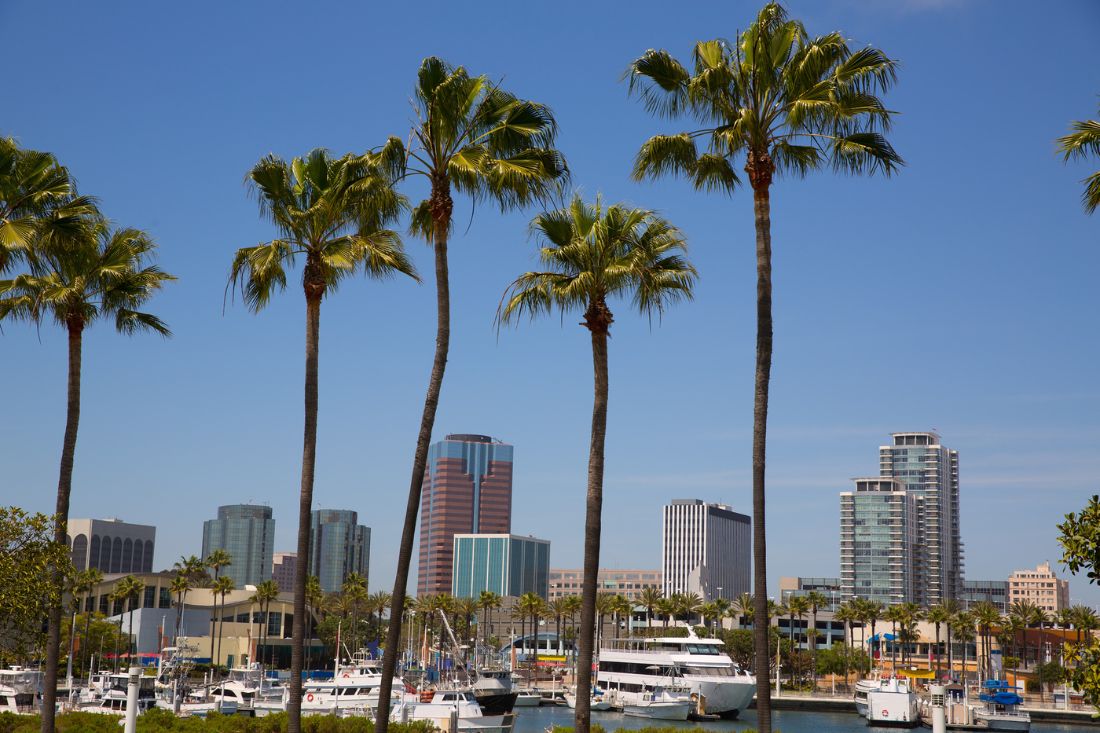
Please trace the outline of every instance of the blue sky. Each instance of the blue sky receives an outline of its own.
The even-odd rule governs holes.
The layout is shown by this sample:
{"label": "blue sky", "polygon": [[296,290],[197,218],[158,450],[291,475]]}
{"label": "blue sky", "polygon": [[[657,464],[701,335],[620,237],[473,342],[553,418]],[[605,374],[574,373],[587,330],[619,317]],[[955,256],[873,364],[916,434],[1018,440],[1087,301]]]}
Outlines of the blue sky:
{"label": "blue sky", "polygon": [[[300,463],[304,307],[300,289],[292,288],[259,316],[223,298],[232,252],[273,236],[242,182],[247,169],[269,151],[289,158],[321,145],[337,152],[365,149],[410,129],[409,97],[419,61],[433,54],[501,80],[510,90],[553,107],[576,184],[586,192],[658,209],[686,232],[701,277],[695,302],[678,307],[653,327],[618,303],[612,342],[603,565],[658,567],[660,505],[670,498],[697,497],[749,510],[755,271],[750,196],[697,195],[682,181],[637,184],[628,179],[632,158],[646,136],[680,126],[650,118],[619,80],[629,61],[653,46],[686,58],[694,40],[732,35],[750,21],[758,4],[633,4],[630,13],[609,3],[514,4],[423,3],[416,7],[359,3],[15,3],[0,4],[5,50],[19,81],[0,114],[0,133],[57,154],[118,224],[145,228],[159,241],[162,265],[180,279],[150,306],[172,326],[175,338],[121,338],[100,325],[85,338],[83,408],[71,516],[112,516],[158,525],[157,567],[200,550],[201,525],[221,503],[266,502],[275,508],[277,549],[293,549]],[[779,180],[773,191],[776,339],[769,449],[770,577],[838,573],[838,493],[877,468],[877,450],[891,431],[937,429],[947,445],[960,450],[967,578],[1003,578],[1015,568],[1059,559],[1055,524],[1100,488],[1100,387],[1097,383],[1100,216],[1087,217],[1080,208],[1081,179],[1096,166],[1061,164],[1053,143],[1073,119],[1096,118],[1100,76],[1094,55],[1100,7],[1085,0],[1054,5],[942,0],[799,2],[788,7],[814,34],[840,29],[858,45],[874,44],[901,61],[900,80],[887,102],[900,113],[891,139],[909,165],[895,178]],[[591,389],[589,339],[573,318],[554,318],[496,335],[491,318],[505,285],[534,264],[528,210],[506,215],[459,200],[451,255],[454,337],[436,432],[486,432],[516,445],[513,531],[550,538],[554,566],[579,567]],[[391,587],[409,470],[434,338],[434,285],[356,280],[326,302],[322,313],[320,437],[316,506],[356,509],[373,530],[371,589]],[[0,337],[5,420],[0,422],[1,501],[47,512],[52,508],[64,415],[65,339],[57,329],[9,325]],[[423,272],[431,273],[429,249],[410,237],[406,245]],[[1100,603],[1100,593],[1073,579],[1074,602]]]}

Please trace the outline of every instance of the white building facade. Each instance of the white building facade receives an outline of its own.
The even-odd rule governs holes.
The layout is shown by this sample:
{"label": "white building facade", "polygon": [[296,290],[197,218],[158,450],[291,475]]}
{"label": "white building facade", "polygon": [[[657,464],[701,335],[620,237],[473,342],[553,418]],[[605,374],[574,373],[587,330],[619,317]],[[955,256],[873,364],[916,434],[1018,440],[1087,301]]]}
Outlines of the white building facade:
{"label": "white building facade", "polygon": [[663,592],[667,596],[677,593],[696,593],[707,602],[717,598],[734,599],[751,590],[751,518],[736,512],[728,505],[692,500],[674,500],[662,508],[662,562]]}

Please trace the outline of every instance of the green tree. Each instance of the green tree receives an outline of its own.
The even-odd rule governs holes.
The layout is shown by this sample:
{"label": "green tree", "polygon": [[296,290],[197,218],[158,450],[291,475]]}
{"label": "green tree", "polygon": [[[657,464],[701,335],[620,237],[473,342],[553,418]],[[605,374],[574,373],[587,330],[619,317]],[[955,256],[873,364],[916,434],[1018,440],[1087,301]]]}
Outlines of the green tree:
{"label": "green tree", "polygon": [[828,604],[829,600],[827,597],[818,591],[810,591],[805,596],[809,605],[809,611],[811,615],[811,632],[808,637],[811,645],[812,668],[814,677],[813,681],[813,685],[815,692],[817,687],[817,649],[818,633],[816,623],[819,610]]}
{"label": "green tree", "polygon": [[[434,248],[437,305],[437,327],[435,351],[417,439],[393,591],[393,608],[398,616],[403,612],[424,473],[449,350],[450,334],[450,298],[448,244],[452,228],[453,192],[465,193],[475,201],[495,201],[503,210],[523,206],[544,197],[567,174],[563,157],[553,148],[558,126],[549,108],[517,97],[483,76],[471,76],[464,67],[454,67],[435,57],[428,57],[420,65],[413,100],[417,120],[410,134],[408,175],[424,177],[430,185],[430,195],[413,211],[413,229]],[[399,646],[399,628],[391,625],[385,648],[379,706],[376,717],[377,733],[387,733],[391,691]]]}
{"label": "green tree", "polygon": [[[259,605],[262,619],[260,631],[260,644],[266,648],[268,635],[270,608],[272,602],[277,599],[279,592],[278,584],[274,580],[268,579],[257,584],[255,593],[251,598],[252,602]],[[258,652],[259,662],[263,662],[263,654]]]}
{"label": "green tree", "polygon": [[798,641],[796,637],[794,620],[798,618],[800,627],[803,619],[810,609],[810,600],[805,596],[793,595],[788,599],[787,606],[790,624],[789,633],[790,641],[793,648],[797,648]]}
{"label": "green tree", "polygon": [[[157,247],[147,233],[134,229],[111,229],[105,219],[86,215],[72,225],[40,227],[24,252],[27,270],[9,280],[0,280],[0,326],[5,319],[26,320],[37,324],[50,319],[68,331],[67,410],[59,473],[55,514],[55,542],[65,544],[80,408],[82,342],[84,330],[99,319],[113,318],[116,330],[125,334],[149,329],[167,337],[169,330],[158,317],[137,310],[172,277],[150,263]],[[57,678],[62,607],[56,606],[48,611],[45,679]],[[56,689],[47,683],[43,696],[42,733],[53,733]],[[53,219],[68,217],[64,211],[52,211]],[[59,571],[54,583],[63,588],[64,578]]]}
{"label": "green tree", "polygon": [[[877,95],[893,85],[896,63],[878,50],[867,46],[853,51],[839,31],[813,38],[777,4],[770,2],[733,42],[715,40],[696,43],[690,70],[665,51],[650,50],[633,62],[627,72],[631,92],[639,94],[647,110],[662,117],[693,119],[699,130],[651,137],[641,148],[633,168],[636,180],[678,173],[687,177],[698,190],[732,192],[740,182],[734,163],[742,158],[754,199],[757,272],[757,326],[753,445],[753,524],[754,586],[758,617],[764,614],[767,589],[765,530],[765,478],[766,430],[772,349],[772,287],[770,191],[774,176],[787,174],[799,177],[826,166],[845,173],[891,173],[903,162],[882,134],[889,126],[892,114]],[[756,628],[757,706],[760,733],[771,733],[770,696],[764,660],[768,658],[766,629]],[[703,153],[696,145],[705,140]]]}
{"label": "green tree", "polygon": [[145,588],[144,582],[132,575],[127,575],[118,584],[115,591],[116,597],[126,602],[129,615],[128,627],[129,633],[128,655],[132,664],[135,654],[136,634],[134,633],[133,614],[136,604],[140,602]]}
{"label": "green tree", "polygon": [[212,669],[217,667],[217,658],[215,654],[215,643],[217,627],[217,593],[216,586],[220,578],[221,569],[231,566],[233,558],[229,552],[223,548],[218,548],[211,551],[210,555],[203,561],[204,567],[214,572],[212,584],[208,586],[213,596],[213,611],[211,617],[211,640],[210,653]]}
{"label": "green tree", "polygon": [[991,673],[991,662],[992,640],[994,633],[994,628],[1000,626],[1002,622],[1000,611],[995,605],[987,601],[982,601],[972,606],[971,613],[976,624],[982,647],[980,662],[981,667],[979,672],[984,677],[989,677]]}
{"label": "green tree", "polygon": [[661,597],[655,603],[654,608],[658,614],[662,616],[663,622],[663,628],[667,628],[670,617],[675,613],[675,605],[671,597]]}
{"label": "green tree", "polygon": [[[497,315],[500,323],[559,310],[562,314],[583,309],[583,325],[590,333],[594,372],[594,397],[589,454],[580,637],[576,689],[590,689],[599,556],[603,494],[604,454],[608,401],[608,339],[614,318],[607,301],[615,297],[628,297],[642,314],[659,316],[672,302],[691,297],[697,271],[682,255],[686,245],[682,233],[652,211],[615,204],[606,207],[600,198],[588,205],[576,194],[568,207],[538,215],[531,226],[543,242],[539,257],[546,270],[524,273],[508,287]],[[590,733],[589,695],[579,695],[574,718],[577,733]]]}
{"label": "green tree", "polygon": [[[1063,153],[1064,161],[1094,157],[1100,158],[1100,120],[1078,120],[1071,123],[1071,133],[1058,139],[1059,152]],[[1085,188],[1082,197],[1082,203],[1087,213],[1092,214],[1100,204],[1100,171],[1087,176],[1084,180]]]}
{"label": "green tree", "polygon": [[[226,576],[222,576],[215,581],[212,587],[212,591],[215,595],[220,597],[221,611],[219,615],[220,621],[218,625],[217,643],[217,656],[212,660],[212,664],[215,670],[220,663],[218,660],[221,658],[221,643],[224,630],[225,614],[225,599],[228,594],[236,589],[236,585],[232,577]],[[217,608],[217,602],[214,607]]]}
{"label": "green tree", "polygon": [[538,634],[539,620],[545,613],[545,601],[537,594],[529,592],[518,597],[517,612],[525,619],[530,616],[532,625],[534,641],[534,653],[531,668],[537,671],[538,663]]}
{"label": "green tree", "polygon": [[755,601],[752,595],[748,593],[743,593],[735,602],[734,606],[741,618],[744,618],[747,624],[751,626],[755,610]]}
{"label": "green tree", "polygon": [[[1062,561],[1074,575],[1084,572],[1090,584],[1100,584],[1100,497],[1093,495],[1081,512],[1071,512],[1065,516],[1065,521],[1059,525],[1059,542],[1063,550]],[[1067,646],[1065,657],[1067,662],[1075,664],[1073,670],[1067,670],[1067,680],[1082,692],[1086,701],[1100,712],[1100,642],[1091,635],[1100,624],[1096,612],[1084,606],[1073,606],[1067,616],[1077,631],[1076,643]]]}
{"label": "green tree", "polygon": [[949,635],[962,644],[962,652],[961,679],[965,681],[968,669],[967,658],[967,645],[975,639],[975,620],[969,611],[957,611],[948,622]]}
{"label": "green tree", "polygon": [[309,538],[317,441],[319,338],[321,303],[347,277],[359,271],[376,280],[399,274],[417,277],[398,236],[390,227],[405,207],[405,200],[393,187],[403,168],[404,152],[400,141],[392,138],[378,151],[334,157],[321,148],[288,162],[272,155],[262,158],[247,175],[262,212],[279,232],[278,238],[259,245],[236,250],[229,278],[235,291],[239,287],[246,305],[255,313],[265,308],[275,293],[286,288],[288,270],[303,258],[302,283],[306,306],[305,373],[304,393],[305,403],[291,653],[291,669],[287,709],[289,733],[300,733],[301,683],[305,629],[305,586],[308,573]]}
{"label": "green tree", "polygon": [[647,622],[647,627],[652,627],[654,611],[663,596],[661,592],[658,588],[650,586],[643,589],[639,598],[640,604],[646,608],[647,614],[646,620]]}
{"label": "green tree", "polygon": [[[103,575],[101,571],[95,568],[91,568],[81,571],[77,571],[73,577],[72,591],[77,596],[81,596],[82,600],[77,608],[84,616],[85,627],[81,640],[79,668],[83,669],[87,661],[88,639],[88,627],[90,623],[93,609],[90,607],[91,593],[94,589],[103,579]],[[64,648],[64,641],[61,646]]]}
{"label": "green tree", "polygon": [[308,647],[309,651],[309,656],[306,660],[307,669],[310,665],[312,652],[312,641],[315,635],[315,625],[314,618],[320,611],[322,607],[324,599],[324,593],[320,585],[318,576],[312,575],[308,575],[305,588],[305,602],[307,611],[307,615],[310,626],[307,630],[306,638],[310,642]]}
{"label": "green tree", "polygon": [[952,613],[942,604],[938,604],[928,609],[925,615],[926,620],[935,626],[935,667],[936,679],[939,679],[940,664],[940,660],[942,652],[940,644],[941,627],[947,623]]}
{"label": "green tree", "polygon": [[0,665],[25,664],[38,657],[37,651],[45,642],[42,625],[51,607],[62,605],[62,586],[53,582],[54,568],[59,569],[67,579],[74,572],[66,544],[54,542],[55,518],[40,513],[30,514],[20,508],[0,506]]}

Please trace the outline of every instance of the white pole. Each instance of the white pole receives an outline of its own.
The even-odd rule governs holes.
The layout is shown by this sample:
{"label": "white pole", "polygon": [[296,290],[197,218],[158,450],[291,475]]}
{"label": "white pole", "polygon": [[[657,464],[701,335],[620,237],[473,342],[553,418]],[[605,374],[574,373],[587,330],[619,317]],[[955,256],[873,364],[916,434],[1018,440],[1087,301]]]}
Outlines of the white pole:
{"label": "white pole", "polygon": [[73,694],[73,659],[75,647],[76,619],[77,614],[74,612],[72,618],[72,623],[70,635],[70,645],[67,664],[67,670],[66,674],[68,691],[69,703],[72,704]]}
{"label": "white pole", "polygon": [[946,722],[945,699],[946,688],[941,685],[932,685],[930,688],[930,696],[932,716],[932,729],[933,733],[946,733],[947,727]]}
{"label": "white pole", "polygon": [[780,696],[780,672],[781,668],[780,655],[780,648],[781,636],[777,636],[777,643],[776,666],[776,696]]}
{"label": "white pole", "polygon": [[136,725],[138,702],[139,685],[142,672],[141,667],[130,667],[128,675],[128,689],[124,733],[136,733]]}

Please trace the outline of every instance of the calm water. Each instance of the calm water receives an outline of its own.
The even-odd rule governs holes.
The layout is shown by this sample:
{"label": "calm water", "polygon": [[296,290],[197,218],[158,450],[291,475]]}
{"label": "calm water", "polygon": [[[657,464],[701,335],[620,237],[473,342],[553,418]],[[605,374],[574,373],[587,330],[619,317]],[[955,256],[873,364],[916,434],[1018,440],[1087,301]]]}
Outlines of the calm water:
{"label": "calm water", "polygon": [[[879,731],[897,733],[899,728],[871,727],[854,713],[827,713],[784,711],[773,711],[773,729],[782,733],[869,733]],[[593,723],[599,723],[611,733],[619,729],[634,730],[649,726],[672,726],[688,728],[698,727],[717,733],[755,729],[755,710],[745,711],[740,720],[698,723],[688,722],[657,721],[623,715],[619,713],[597,712],[592,715]],[[548,726],[555,725],[573,726],[573,711],[563,706],[543,706],[538,708],[517,709],[518,713],[514,733],[543,733]],[[1033,723],[1031,733],[1082,733],[1089,728],[1048,723]],[[921,727],[911,730],[922,731]]]}

